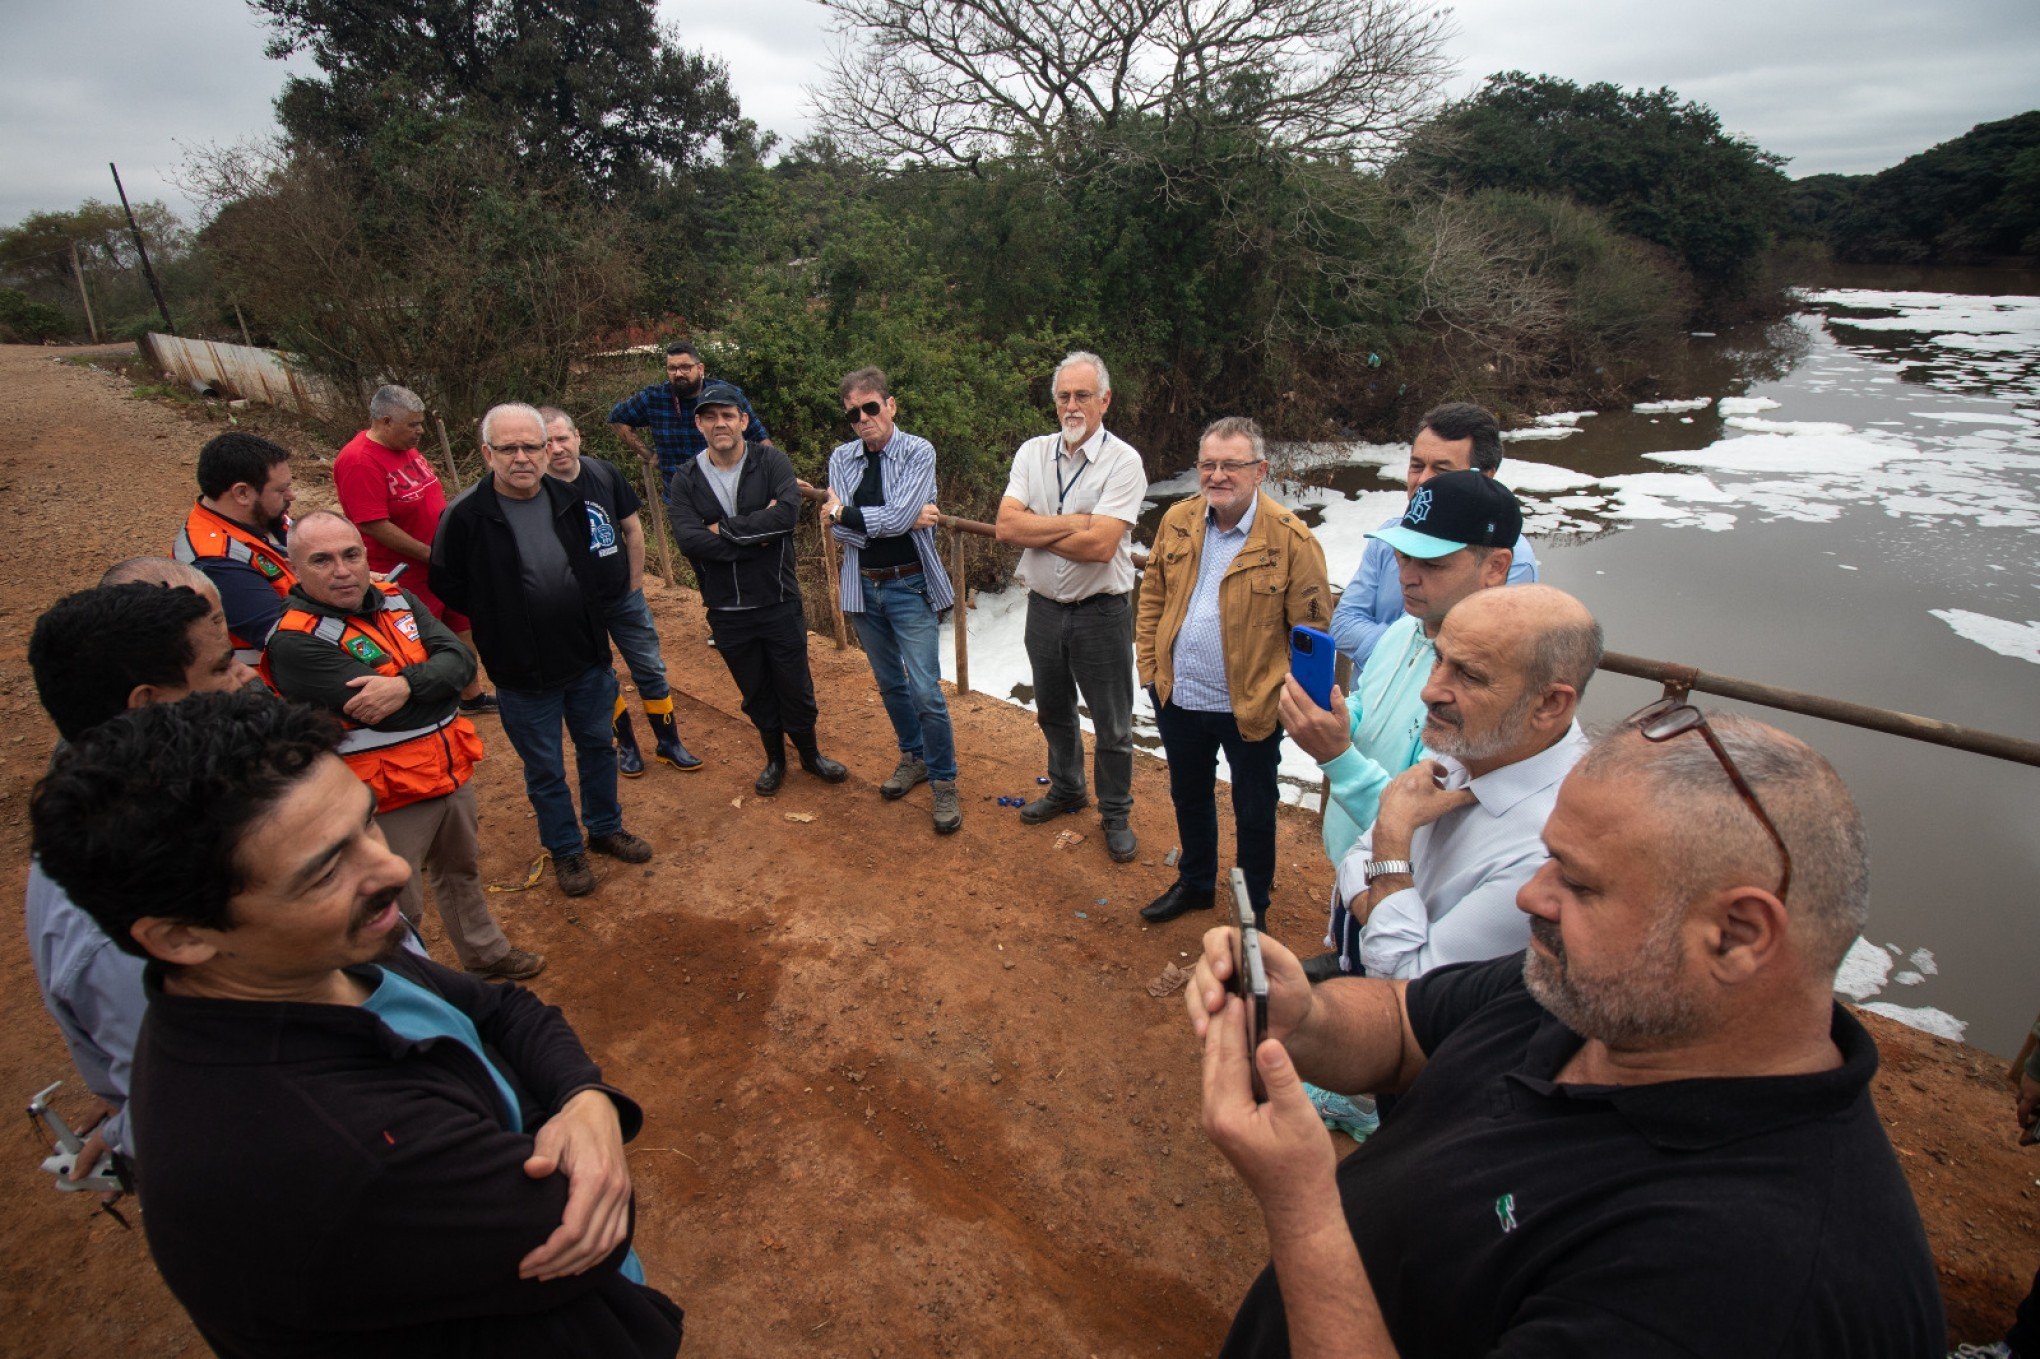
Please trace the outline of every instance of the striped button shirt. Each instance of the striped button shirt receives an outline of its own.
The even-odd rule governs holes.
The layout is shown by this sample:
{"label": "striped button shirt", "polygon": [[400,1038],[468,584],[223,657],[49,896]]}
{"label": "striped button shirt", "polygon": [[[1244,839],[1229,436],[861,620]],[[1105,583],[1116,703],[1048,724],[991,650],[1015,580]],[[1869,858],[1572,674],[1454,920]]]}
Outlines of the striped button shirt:
{"label": "striped button shirt", "polygon": [[[862,508],[865,529],[861,532],[839,523],[829,529],[843,548],[839,588],[840,604],[845,613],[864,611],[863,581],[859,571],[861,551],[870,538],[909,535],[921,562],[929,605],[938,614],[954,605],[954,591],[935,547],[934,528],[911,528],[924,506],[936,500],[935,451],[929,441],[896,428],[880,455],[884,503]],[[862,440],[853,440],[835,448],[828,463],[829,488],[843,505],[851,504],[865,471],[866,455]]]}

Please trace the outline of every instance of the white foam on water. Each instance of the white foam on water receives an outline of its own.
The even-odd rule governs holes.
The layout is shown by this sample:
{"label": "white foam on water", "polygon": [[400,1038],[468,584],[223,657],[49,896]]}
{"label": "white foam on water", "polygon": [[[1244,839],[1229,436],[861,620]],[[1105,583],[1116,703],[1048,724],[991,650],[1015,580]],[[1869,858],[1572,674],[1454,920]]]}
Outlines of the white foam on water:
{"label": "white foam on water", "polygon": [[1718,413],[1724,417],[1754,415],[1761,411],[1778,408],[1781,404],[1773,399],[1762,397],[1722,397],[1717,403]]}
{"label": "white foam on water", "polygon": [[1921,984],[1924,980],[1923,974],[1909,969],[1898,972],[1893,978],[1895,984],[1903,986],[1913,986]]}
{"label": "white foam on water", "polygon": [[1580,432],[1576,427],[1561,425],[1553,426],[1540,425],[1532,427],[1501,431],[1501,439],[1507,442],[1564,439]]}
{"label": "white foam on water", "polygon": [[1580,420],[1594,416],[1598,412],[1587,410],[1558,412],[1535,416],[1535,423],[1539,425],[1562,426],[1576,425]]}
{"label": "white foam on water", "polygon": [[1894,460],[1921,456],[1912,445],[1882,435],[1834,434],[1750,434],[1726,439],[1699,450],[1656,452],[1643,455],[1653,461],[1728,472],[1808,474],[1859,478]]}
{"label": "white foam on water", "polygon": [[1556,465],[1506,458],[1496,473],[1496,479],[1517,492],[1550,492],[1578,490],[1596,485],[1598,478]]}
{"label": "white foam on water", "polygon": [[1845,435],[1853,432],[1853,427],[1844,423],[1808,421],[1809,422],[1774,421],[1751,416],[1730,416],[1724,422],[1728,427],[1745,431],[1794,435]]}
{"label": "white foam on water", "polygon": [[1907,1007],[1881,1001],[1867,1002],[1861,1008],[1921,1031],[1955,1042],[1964,1042],[1967,1024],[1935,1006]]}
{"label": "white foam on water", "polygon": [[[1953,423],[2015,426],[2022,429],[2031,429],[2031,421],[2018,416],[1968,412],[1914,411],[1908,413],[1915,418],[1936,420]],[[1899,423],[1895,422],[1877,422],[1882,423]]]}
{"label": "white foam on water", "polygon": [[1938,975],[1939,970],[1934,954],[1928,949],[1923,947],[1915,949],[1906,960],[1919,972],[1929,976]]}
{"label": "white foam on water", "polygon": [[1631,408],[1633,412],[1649,414],[1672,413],[1702,410],[1714,404],[1714,398],[1694,398],[1636,403]]}
{"label": "white foam on water", "polygon": [[1859,936],[1849,949],[1838,969],[1833,988],[1835,992],[1859,1003],[1883,990],[1893,966],[1892,954]]}
{"label": "white foam on water", "polygon": [[2040,621],[2014,622],[1963,609],[1936,609],[1929,612],[1944,622],[1960,636],[2005,656],[2040,664]]}

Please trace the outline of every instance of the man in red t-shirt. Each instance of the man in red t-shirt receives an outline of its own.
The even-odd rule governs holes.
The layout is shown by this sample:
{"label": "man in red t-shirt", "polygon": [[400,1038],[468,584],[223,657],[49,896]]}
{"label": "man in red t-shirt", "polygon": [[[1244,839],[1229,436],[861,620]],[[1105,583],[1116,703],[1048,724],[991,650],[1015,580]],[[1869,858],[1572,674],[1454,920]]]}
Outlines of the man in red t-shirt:
{"label": "man in red t-shirt", "polygon": [[[424,433],[424,403],[413,391],[399,385],[379,387],[369,403],[370,425],[337,453],[333,466],[334,481],[342,512],[363,532],[370,570],[385,574],[400,565],[408,566],[401,583],[474,652],[471,624],[465,616],[447,608],[430,588],[429,567],[431,544],[448,500],[437,476],[417,447]],[[480,671],[461,698],[461,711],[470,714],[496,710],[495,696],[484,692]]]}

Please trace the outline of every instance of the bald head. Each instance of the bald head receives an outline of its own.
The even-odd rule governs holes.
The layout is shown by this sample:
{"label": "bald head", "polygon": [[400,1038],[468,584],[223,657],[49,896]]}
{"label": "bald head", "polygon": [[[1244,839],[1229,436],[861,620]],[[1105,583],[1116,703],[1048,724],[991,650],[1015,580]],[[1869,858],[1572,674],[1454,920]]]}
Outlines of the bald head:
{"label": "bald head", "polygon": [[365,548],[359,529],[342,515],[322,509],[309,513],[295,522],[289,540],[290,560],[300,586],[312,599],[333,608],[353,611],[360,607],[370,583]]}
{"label": "bald head", "polygon": [[1581,693],[1601,658],[1601,632],[1590,612],[1574,597],[1545,585],[1527,585],[1478,590],[1453,606],[1435,638],[1438,660],[1422,695],[1429,709],[1422,739],[1435,752],[1462,760],[1476,776],[1546,751],[1571,731]]}
{"label": "bald head", "polygon": [[[1709,712],[1707,722],[1778,829],[1791,854],[1792,878],[1785,906],[1791,936],[1812,980],[1824,989],[1866,921],[1868,896],[1867,842],[1861,816],[1847,788],[1831,765],[1805,742],[1766,724],[1733,714]],[[1655,859],[1673,909],[1724,889],[1745,886],[1775,893],[1784,867],[1775,844],[1736,789],[1702,735],[1695,730],[1662,742],[1645,741],[1634,725],[1626,723],[1600,737],[1572,773],[1574,777],[1621,784],[1648,821],[1646,853]]]}
{"label": "bald head", "polygon": [[168,558],[148,556],[138,556],[123,560],[107,570],[99,581],[100,587],[136,583],[154,584],[191,589],[210,602],[213,612],[221,613],[221,603],[217,588],[209,578],[195,566]]}

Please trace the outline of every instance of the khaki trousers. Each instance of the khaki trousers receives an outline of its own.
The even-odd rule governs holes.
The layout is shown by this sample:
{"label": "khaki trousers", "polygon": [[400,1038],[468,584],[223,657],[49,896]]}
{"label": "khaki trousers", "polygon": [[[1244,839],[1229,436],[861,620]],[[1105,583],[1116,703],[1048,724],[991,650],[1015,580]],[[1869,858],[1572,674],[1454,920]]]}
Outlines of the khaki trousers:
{"label": "khaki trousers", "polygon": [[398,899],[399,909],[416,926],[422,913],[424,882],[429,878],[436,908],[462,967],[470,970],[493,964],[510,951],[510,944],[489,911],[479,877],[478,809],[471,784],[465,784],[451,794],[406,805],[376,817],[391,850],[409,862],[414,873]]}

